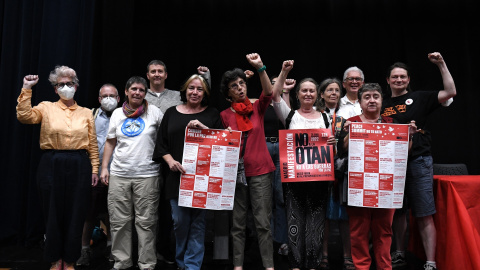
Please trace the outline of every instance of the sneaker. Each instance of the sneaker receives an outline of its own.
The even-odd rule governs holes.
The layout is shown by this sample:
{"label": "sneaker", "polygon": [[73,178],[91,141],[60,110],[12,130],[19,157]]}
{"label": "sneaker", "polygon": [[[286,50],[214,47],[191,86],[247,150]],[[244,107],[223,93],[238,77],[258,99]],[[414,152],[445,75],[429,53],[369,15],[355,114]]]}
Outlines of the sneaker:
{"label": "sneaker", "polygon": [[287,256],[289,252],[289,248],[287,244],[285,243],[283,243],[280,247],[278,251],[278,254],[285,256]]}
{"label": "sneaker", "polygon": [[76,265],[79,266],[88,266],[90,265],[91,255],[91,249],[89,248],[85,248],[81,250],[81,255],[79,259],[77,260]]}
{"label": "sneaker", "polygon": [[156,256],[158,261],[161,261],[167,264],[171,265],[175,263],[173,259],[168,258],[159,253],[157,253]]}
{"label": "sneaker", "polygon": [[391,254],[392,268],[402,267],[407,265],[405,257],[401,254],[401,252],[396,251],[392,253]]}
{"label": "sneaker", "polygon": [[425,263],[427,264],[424,265],[424,269],[427,270],[437,270],[437,268],[430,264]]}

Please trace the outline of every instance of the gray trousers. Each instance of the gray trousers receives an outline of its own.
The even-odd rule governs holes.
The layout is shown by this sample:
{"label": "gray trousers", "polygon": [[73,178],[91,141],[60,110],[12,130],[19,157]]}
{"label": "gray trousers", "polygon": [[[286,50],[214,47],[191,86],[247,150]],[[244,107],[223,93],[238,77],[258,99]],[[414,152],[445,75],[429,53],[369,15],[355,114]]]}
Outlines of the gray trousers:
{"label": "gray trousers", "polygon": [[231,231],[233,246],[233,262],[234,266],[243,266],[245,246],[245,235],[247,219],[247,211],[251,202],[252,209],[258,240],[263,265],[265,268],[274,266],[273,259],[273,241],[270,227],[270,223],[272,208],[271,204],[272,200],[271,196],[273,172],[261,175],[247,178],[248,186],[240,185],[236,185],[233,213],[233,219]]}
{"label": "gray trousers", "polygon": [[114,268],[119,269],[123,269],[131,267],[133,263],[131,258],[132,246],[132,220],[134,219],[135,227],[138,237],[138,266],[142,269],[149,268],[154,270],[156,263],[156,257],[155,240],[156,236],[157,214],[159,199],[159,180],[158,176],[143,178],[128,178],[111,175],[109,183],[108,200],[108,208],[109,212],[112,238],[112,254],[115,260]]}

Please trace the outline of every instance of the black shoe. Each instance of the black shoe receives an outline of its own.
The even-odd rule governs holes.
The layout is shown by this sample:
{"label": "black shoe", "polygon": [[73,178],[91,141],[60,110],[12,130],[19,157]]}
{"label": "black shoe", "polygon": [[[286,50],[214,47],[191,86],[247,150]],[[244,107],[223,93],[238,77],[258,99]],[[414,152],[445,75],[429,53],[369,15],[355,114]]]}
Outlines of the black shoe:
{"label": "black shoe", "polygon": [[171,265],[175,263],[174,260],[175,259],[169,258],[166,256],[161,255],[163,254],[157,253],[156,256],[157,256],[157,260],[160,261],[161,261],[167,264]]}
{"label": "black shoe", "polygon": [[397,268],[406,266],[407,264],[405,257],[400,252],[396,251],[392,253],[391,252],[392,268]]}
{"label": "black shoe", "polygon": [[81,250],[81,255],[79,259],[77,260],[76,265],[79,266],[88,266],[90,265],[91,255],[91,249],[89,248],[85,248]]}

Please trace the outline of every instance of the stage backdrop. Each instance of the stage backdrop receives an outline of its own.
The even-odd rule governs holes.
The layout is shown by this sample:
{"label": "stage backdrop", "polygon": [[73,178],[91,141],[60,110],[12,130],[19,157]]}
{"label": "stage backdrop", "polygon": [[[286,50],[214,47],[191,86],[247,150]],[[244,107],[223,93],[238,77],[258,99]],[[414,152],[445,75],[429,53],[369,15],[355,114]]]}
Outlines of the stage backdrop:
{"label": "stage backdrop", "polygon": [[[426,59],[429,52],[440,51],[444,57],[456,83],[458,94],[453,104],[432,114],[428,126],[422,128],[432,130],[434,161],[438,163],[466,163],[471,174],[479,174],[478,111],[479,91],[477,82],[480,44],[474,11],[474,1],[442,0],[431,1],[399,0],[370,1],[360,0],[232,0],[228,1],[208,0],[135,1],[127,0],[83,1],[47,0],[1,0],[0,5],[0,96],[3,106],[5,130],[1,134],[2,160],[0,164],[3,175],[0,181],[0,243],[36,245],[43,237],[43,223],[36,186],[35,177],[39,156],[39,126],[20,125],[15,114],[16,100],[20,92],[23,77],[27,74],[39,74],[40,81],[33,91],[33,105],[45,100],[54,101],[58,99],[48,81],[48,73],[57,65],[68,65],[77,71],[81,83],[74,99],[82,106],[98,107],[98,91],[102,84],[109,82],[117,86],[123,99],[125,82],[132,75],[145,76],[147,63],[153,59],[161,59],[166,63],[168,70],[167,88],[179,89],[184,80],[197,71],[196,66],[205,65],[211,69],[213,86],[211,104],[221,110],[229,106],[219,91],[220,78],[224,71],[237,67],[251,68],[245,59],[247,53],[256,52],[260,54],[270,75],[278,75],[283,60],[295,59],[295,66],[290,76],[298,80],[308,76],[320,81],[328,77],[342,77],[345,69],[354,65],[364,70],[367,82],[378,82],[386,89],[386,67],[397,61],[403,61],[411,67],[411,85],[414,90],[441,90],[442,84],[439,70]],[[249,81],[249,97],[259,97],[260,87],[257,75]]]}

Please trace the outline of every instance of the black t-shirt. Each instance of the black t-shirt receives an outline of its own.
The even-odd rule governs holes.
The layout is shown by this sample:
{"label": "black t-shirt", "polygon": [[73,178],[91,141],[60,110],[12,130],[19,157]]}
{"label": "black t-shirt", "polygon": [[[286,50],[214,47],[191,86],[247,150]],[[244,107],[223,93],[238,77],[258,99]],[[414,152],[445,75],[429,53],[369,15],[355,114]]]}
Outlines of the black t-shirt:
{"label": "black t-shirt", "polygon": [[409,92],[401,96],[385,99],[383,103],[382,115],[391,117],[398,121],[401,124],[408,124],[412,120],[414,120],[418,129],[422,129],[424,133],[416,133],[413,138],[413,143],[412,148],[410,151],[411,157],[423,156],[427,156],[431,155],[431,136],[429,132],[423,129],[425,127],[428,115],[442,105],[438,102],[438,91],[417,91],[415,92]]}
{"label": "black t-shirt", "polygon": [[280,120],[278,118],[274,110],[273,106],[269,106],[266,111],[264,117],[264,128],[265,136],[268,137],[278,137],[279,135],[279,129],[284,129],[284,127]]}
{"label": "black t-shirt", "polygon": [[[181,163],[183,158],[183,152],[185,136],[185,129],[188,123],[192,120],[198,120],[209,128],[214,129],[223,129],[223,127],[218,110],[212,107],[207,107],[204,111],[194,114],[185,114],[178,112],[175,105],[166,111],[157,134],[157,140],[153,156],[153,160],[160,162],[163,161],[163,156],[169,154],[177,161]],[[166,174],[164,190],[166,199],[178,198],[180,177],[180,173],[171,171],[166,163],[162,163],[162,175]]]}

